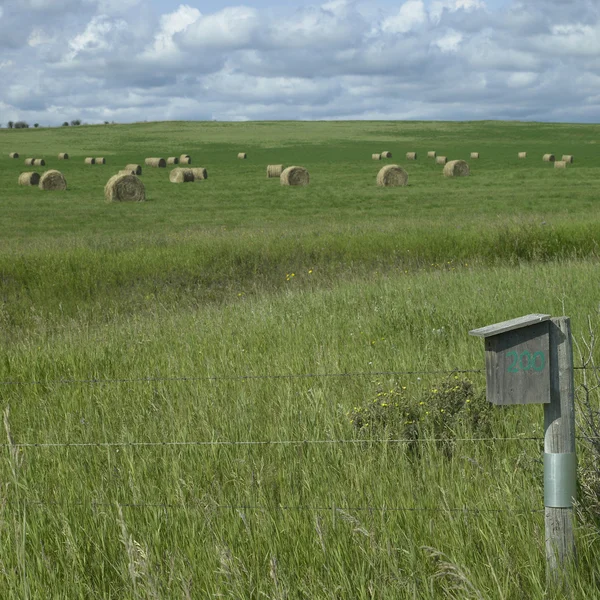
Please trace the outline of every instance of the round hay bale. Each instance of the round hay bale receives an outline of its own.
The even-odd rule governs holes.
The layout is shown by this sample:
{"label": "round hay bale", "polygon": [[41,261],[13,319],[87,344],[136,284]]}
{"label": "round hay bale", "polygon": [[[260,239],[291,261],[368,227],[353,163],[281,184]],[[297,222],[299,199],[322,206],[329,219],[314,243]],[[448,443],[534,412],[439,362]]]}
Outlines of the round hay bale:
{"label": "round hay bale", "polygon": [[158,158],[153,157],[149,158],[145,158],[145,164],[148,166],[160,168],[166,168],[166,160],[163,158]]}
{"label": "round hay bale", "polygon": [[132,170],[136,172],[134,173],[138,176],[142,174],[142,169],[141,165],[137,164],[128,164],[125,166],[125,170]]}
{"label": "round hay bale", "polygon": [[445,156],[437,156],[436,159],[436,164],[445,165],[447,162],[447,157]]}
{"label": "round hay bale", "polygon": [[58,159],[61,160],[65,160],[69,159],[69,157],[68,153],[59,153],[58,155]]}
{"label": "round hay bale", "polygon": [[182,164],[187,164],[187,165],[191,164],[191,159],[190,155],[189,155],[184,154],[179,157],[179,163]]}
{"label": "round hay bale", "polygon": [[237,158],[240,159],[245,159],[247,158],[247,154],[244,152],[240,152],[242,153],[238,153]]}
{"label": "round hay bale", "polygon": [[521,159],[525,159],[527,156],[527,152],[518,152],[518,158]]}
{"label": "round hay bale", "polygon": [[104,157],[96,157],[95,160],[95,164],[99,164],[103,165],[106,164],[106,161]]}
{"label": "round hay bale", "polygon": [[24,162],[25,165],[32,166],[34,162],[35,159],[33,158],[26,158]]}
{"label": "round hay bale", "polygon": [[60,171],[56,170],[48,170],[42,174],[38,185],[41,190],[51,191],[66,190],[68,185],[64,176]]}
{"label": "round hay bale", "polygon": [[46,164],[44,159],[34,159],[32,164],[35,166],[45,166],[45,164]]}
{"label": "round hay bale", "polygon": [[444,167],[443,172],[444,176],[449,177],[457,177],[468,176],[470,173],[469,164],[462,160],[452,160],[447,163]]}
{"label": "round hay bale", "polygon": [[281,174],[284,168],[282,164],[278,164],[280,165],[268,165],[267,168],[267,178],[273,178],[280,177]]}
{"label": "round hay bale", "polygon": [[409,160],[417,160],[417,153],[415,152],[407,152],[406,155],[406,159]]}
{"label": "round hay bale", "polygon": [[372,160],[381,160],[381,154],[377,153],[373,153],[372,156]]}
{"label": "round hay bale", "polygon": [[84,163],[90,165],[94,165],[95,163],[95,158],[90,157],[86,157],[84,160]]}
{"label": "round hay bale", "polygon": [[543,157],[543,161],[546,162],[555,162],[555,155],[551,154],[544,154]]}
{"label": "round hay bale", "polygon": [[17,159],[19,158],[19,154],[16,152],[11,152],[9,155],[9,157],[13,159]]}
{"label": "round hay bale", "polygon": [[572,164],[574,160],[574,159],[573,155],[562,155],[562,156],[561,160],[566,162],[567,163]]}
{"label": "round hay bale", "polygon": [[206,168],[200,167],[198,167],[194,168],[188,169],[192,171],[195,180],[203,180],[208,178],[206,177],[208,177]]}
{"label": "round hay bale", "polygon": [[290,166],[283,170],[280,176],[280,181],[281,185],[290,186],[305,186],[309,184],[309,172],[304,168],[300,166]]}
{"label": "round hay bale", "polygon": [[554,168],[560,168],[565,169],[567,166],[567,161],[561,160],[563,161],[555,161],[554,164]]}
{"label": "round hay bale", "polygon": [[180,159],[178,158],[180,157],[168,157],[167,159],[167,163],[168,165],[172,165],[179,164]]}
{"label": "round hay bale", "polygon": [[195,179],[193,171],[191,169],[178,167],[171,170],[169,177],[170,182],[175,183],[193,182]]}
{"label": "round hay bale", "polygon": [[428,151],[427,153],[427,157],[430,158],[436,158],[436,151]]}
{"label": "round hay bale", "polygon": [[384,151],[381,153],[381,157],[384,158],[392,158],[392,153],[389,151]]}
{"label": "round hay bale", "polygon": [[104,190],[105,200],[108,202],[116,202],[135,201],[133,202],[145,201],[145,189],[143,184],[137,176],[129,174],[117,174],[110,178],[105,186]]}
{"label": "round hay bale", "polygon": [[376,184],[383,187],[406,186],[408,182],[408,173],[403,168],[398,165],[387,165],[381,169],[377,175]]}
{"label": "round hay bale", "polygon": [[24,172],[19,175],[18,181],[18,185],[27,186],[34,186],[38,185],[40,179],[40,175],[36,172]]}
{"label": "round hay bale", "polygon": [[471,152],[470,154],[470,158],[473,159],[479,159],[480,157],[480,156],[479,152]]}
{"label": "round hay bale", "polygon": [[136,175],[136,174],[135,170],[127,169],[121,169],[123,170],[119,170],[117,174],[120,175]]}

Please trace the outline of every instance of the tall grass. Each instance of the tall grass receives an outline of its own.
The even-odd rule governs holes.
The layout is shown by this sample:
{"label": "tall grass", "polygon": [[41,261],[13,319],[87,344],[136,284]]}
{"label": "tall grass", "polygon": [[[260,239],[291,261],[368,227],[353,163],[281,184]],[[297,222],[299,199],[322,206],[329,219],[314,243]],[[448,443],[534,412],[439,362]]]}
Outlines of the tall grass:
{"label": "tall grass", "polygon": [[[0,222],[0,396],[4,417],[4,458],[0,463],[0,597],[5,598],[266,598],[397,599],[561,597],[545,587],[542,440],[543,422],[541,406],[495,407],[478,420],[467,410],[480,401],[485,387],[482,343],[467,334],[473,328],[532,312],[570,315],[576,339],[587,334],[587,317],[598,323],[598,223],[594,210],[598,189],[593,141],[598,127],[527,124],[330,123],[326,124],[157,124],[0,132],[0,146],[45,157],[67,150],[73,158],[62,165],[71,189],[53,197],[13,186],[20,167],[7,159],[2,164],[3,218]],[[209,170],[209,179],[196,186],[171,186],[158,169],[143,173],[151,201],[134,206],[104,205],[100,193],[111,168],[149,156],[184,153]],[[402,190],[376,190],[370,152],[385,147],[402,157],[405,144],[420,151],[433,147],[457,158],[476,147],[482,153],[470,179],[450,183],[425,159],[410,166],[411,186]],[[577,524],[578,566],[569,575],[571,598],[594,598],[598,591],[598,524],[589,518]],[[312,185],[303,190],[287,190],[264,179],[264,166],[273,160],[308,166]],[[542,169],[541,152],[575,153],[577,162],[563,173]],[[107,167],[84,167],[77,155],[107,155]],[[540,152],[540,161],[517,161],[516,151]],[[233,151],[242,141],[250,159],[238,162]],[[358,425],[352,415],[384,414]],[[461,418],[440,418],[445,409],[459,410]],[[445,405],[442,391],[453,389],[453,404]],[[579,453],[591,457],[582,441]],[[427,441],[435,433],[445,442]]]}

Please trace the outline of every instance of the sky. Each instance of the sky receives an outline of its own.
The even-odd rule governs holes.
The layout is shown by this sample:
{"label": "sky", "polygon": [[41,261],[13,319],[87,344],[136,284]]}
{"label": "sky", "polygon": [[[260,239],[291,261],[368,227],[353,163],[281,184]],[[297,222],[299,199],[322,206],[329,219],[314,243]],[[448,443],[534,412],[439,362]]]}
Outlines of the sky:
{"label": "sky", "polygon": [[88,123],[172,120],[207,120],[230,121],[296,119],[471,120],[490,119],[561,122],[600,122],[600,2],[596,0],[309,0],[249,0],[242,2],[215,0],[0,0],[0,127],[16,119],[51,127],[76,118]]}

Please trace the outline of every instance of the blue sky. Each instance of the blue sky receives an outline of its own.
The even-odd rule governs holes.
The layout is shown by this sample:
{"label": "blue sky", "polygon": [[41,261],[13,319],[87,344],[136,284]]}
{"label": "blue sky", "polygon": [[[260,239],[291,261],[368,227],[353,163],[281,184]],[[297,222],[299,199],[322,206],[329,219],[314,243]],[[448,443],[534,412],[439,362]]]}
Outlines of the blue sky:
{"label": "blue sky", "polygon": [[493,119],[600,122],[600,1],[591,0],[297,0],[288,4],[266,0],[229,1],[221,0],[127,0],[0,0],[0,126],[17,119],[53,126],[78,117],[86,122],[186,119],[202,120],[319,119],[420,119],[453,120]]}

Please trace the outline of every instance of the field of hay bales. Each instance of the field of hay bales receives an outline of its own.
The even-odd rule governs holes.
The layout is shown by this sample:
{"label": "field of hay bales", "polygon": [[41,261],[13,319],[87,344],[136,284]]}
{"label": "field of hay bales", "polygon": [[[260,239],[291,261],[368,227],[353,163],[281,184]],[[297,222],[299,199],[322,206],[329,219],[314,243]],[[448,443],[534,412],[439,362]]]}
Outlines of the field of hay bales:
{"label": "field of hay bales", "polygon": [[[467,335],[470,329],[530,313],[567,314],[580,346],[599,325],[600,126],[563,124],[380,122],[183,123],[178,122],[0,131],[0,345],[0,387],[4,424],[0,598],[263,598],[399,599],[565,597],[547,588],[545,576],[542,456],[543,414],[541,406],[491,407],[485,402],[484,343]],[[591,477],[582,470],[594,457],[585,440],[579,439],[581,506],[576,531],[578,566],[568,574],[569,598],[594,598],[598,583],[598,500]],[[105,183],[129,164],[141,164],[145,202],[105,202]],[[180,186],[169,182],[170,168],[145,167],[144,158],[186,155],[209,176]],[[68,189],[49,192],[17,183],[22,172],[63,172]],[[283,186],[264,169],[275,164],[303,166],[311,175],[307,186]],[[380,187],[376,175],[387,164],[399,164],[408,174],[407,186]],[[471,170],[467,177],[445,177],[429,148],[449,160],[466,160]],[[542,160],[547,152],[575,157],[564,170]],[[45,167],[29,167],[8,153],[45,158]],[[87,156],[104,156],[106,165],[85,165]],[[385,148],[394,158],[371,159]],[[577,432],[586,433],[580,410]],[[469,159],[473,147],[482,158]]]}

